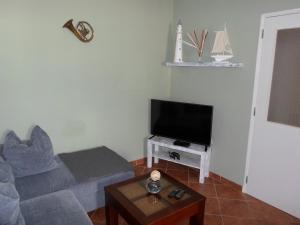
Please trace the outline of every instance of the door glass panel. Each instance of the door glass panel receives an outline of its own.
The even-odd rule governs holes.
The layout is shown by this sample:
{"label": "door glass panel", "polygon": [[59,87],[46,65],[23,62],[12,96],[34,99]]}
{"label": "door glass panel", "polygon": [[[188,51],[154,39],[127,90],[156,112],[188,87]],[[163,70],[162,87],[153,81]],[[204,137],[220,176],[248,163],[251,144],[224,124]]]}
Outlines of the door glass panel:
{"label": "door glass panel", "polygon": [[273,74],[269,107],[268,114],[268,121],[284,124],[300,127],[300,27],[295,29],[289,29],[279,30],[277,34],[277,38],[274,63]]}

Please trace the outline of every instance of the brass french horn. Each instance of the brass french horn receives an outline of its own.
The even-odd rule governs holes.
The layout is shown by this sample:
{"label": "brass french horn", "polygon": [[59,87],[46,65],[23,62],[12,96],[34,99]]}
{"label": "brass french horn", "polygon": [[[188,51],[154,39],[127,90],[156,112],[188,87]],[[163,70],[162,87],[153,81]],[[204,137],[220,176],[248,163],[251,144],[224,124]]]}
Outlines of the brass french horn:
{"label": "brass french horn", "polygon": [[88,22],[84,21],[79,21],[76,27],[74,27],[73,23],[73,19],[68,20],[63,26],[63,28],[68,28],[80,41],[85,42],[89,42],[93,39],[94,35],[94,31],[92,27]]}

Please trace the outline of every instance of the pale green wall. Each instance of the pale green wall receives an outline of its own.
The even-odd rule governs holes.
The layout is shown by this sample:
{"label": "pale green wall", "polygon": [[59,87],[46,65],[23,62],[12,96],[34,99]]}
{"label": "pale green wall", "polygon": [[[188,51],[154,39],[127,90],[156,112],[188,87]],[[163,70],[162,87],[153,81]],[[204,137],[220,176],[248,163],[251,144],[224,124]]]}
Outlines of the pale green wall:
{"label": "pale green wall", "polygon": [[[0,7],[0,120],[0,135],[13,128],[23,139],[28,135],[28,128],[34,124],[39,124],[47,130],[53,140],[56,153],[70,151],[98,145],[106,145],[114,149],[129,160],[143,157],[144,139],[148,132],[148,99],[153,98],[169,98],[171,88],[171,99],[215,105],[215,112],[213,134],[215,147],[212,160],[212,170],[238,183],[242,183],[245,162],[256,54],[260,15],[267,12],[300,7],[299,0],[265,0],[261,1],[213,0],[128,0],[89,0],[85,1],[57,0],[50,1],[32,0],[0,0]],[[174,36],[170,35],[170,23],[175,24],[178,18],[183,18],[184,31],[190,31],[195,27],[208,28],[210,32],[206,52],[206,56],[212,44],[212,31],[222,28],[223,23],[227,22],[229,33],[237,60],[244,62],[246,67],[239,69],[168,69],[161,65],[167,55],[171,60],[170,51],[173,45]],[[89,21],[95,29],[95,39],[89,44],[80,43],[68,30],[61,29],[61,25],[70,18]],[[193,51],[185,46],[185,60],[196,59]]]}
{"label": "pale green wall", "polygon": [[[162,65],[167,53],[168,34],[173,12],[173,0],[84,0],[17,0],[0,0],[0,7],[0,129],[1,143],[3,139],[3,134],[9,129],[13,129],[24,139],[28,134],[28,129],[34,124],[38,124],[47,131],[52,138],[56,153],[70,151],[100,145],[105,145],[115,150],[129,160],[143,157],[144,139],[148,133],[148,99],[153,98],[168,98],[170,89],[170,71]],[[95,38],[90,44],[83,44],[76,37],[61,26],[70,18],[77,20],[86,20],[93,25],[95,32]]]}
{"label": "pale green wall", "polygon": [[[223,176],[241,184],[243,179],[246,156],[246,152],[252,97],[255,65],[260,19],[262,13],[295,8],[299,8],[300,4],[299,0],[253,0],[249,1],[231,0],[174,0],[174,24],[178,18],[182,18],[184,31],[190,31],[196,27],[201,28],[209,28],[209,33],[206,54],[208,56],[213,43],[213,31],[223,28],[224,23],[227,22],[227,26],[232,44],[233,50],[236,56],[234,60],[243,62],[246,66],[241,69],[220,69],[215,68],[187,69],[172,69],[171,84],[171,99],[178,100],[215,105],[215,111],[213,129],[214,146],[211,170]],[[185,47],[185,60],[196,59],[194,52],[189,47]]]}

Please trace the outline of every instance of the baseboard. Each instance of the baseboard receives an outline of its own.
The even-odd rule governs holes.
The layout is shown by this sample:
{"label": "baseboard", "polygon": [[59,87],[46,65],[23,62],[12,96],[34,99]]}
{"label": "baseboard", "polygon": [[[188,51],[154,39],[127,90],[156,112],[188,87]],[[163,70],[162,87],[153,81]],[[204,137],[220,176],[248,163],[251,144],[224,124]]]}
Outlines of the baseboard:
{"label": "baseboard", "polygon": [[229,185],[233,188],[237,190],[242,191],[242,185],[236,183],[215,173],[210,171],[210,177],[211,177],[216,180],[218,180],[222,183],[228,184]]}
{"label": "baseboard", "polygon": [[146,164],[146,158],[147,160],[146,156],[145,158],[138,159],[130,162],[133,166],[144,165]]}
{"label": "baseboard", "polygon": [[[240,185],[230,180],[229,180],[226,178],[215,173],[210,171],[210,177],[211,177],[216,180],[229,185],[233,188],[237,190],[242,191],[242,185]],[[129,162],[134,166],[143,165],[147,164],[146,163],[147,158],[146,157],[144,158],[139,159]]]}

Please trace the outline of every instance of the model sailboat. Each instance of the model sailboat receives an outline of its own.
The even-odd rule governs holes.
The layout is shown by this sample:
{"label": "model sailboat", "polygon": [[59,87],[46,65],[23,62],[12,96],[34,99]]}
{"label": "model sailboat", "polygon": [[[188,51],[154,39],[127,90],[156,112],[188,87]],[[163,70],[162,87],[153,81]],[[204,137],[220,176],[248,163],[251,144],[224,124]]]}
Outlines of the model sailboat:
{"label": "model sailboat", "polygon": [[223,31],[216,31],[216,34],[214,43],[213,48],[211,52],[213,54],[210,56],[214,58],[216,62],[228,62],[225,60],[227,60],[233,57],[233,52],[230,43],[227,31],[226,26],[225,26]]}

